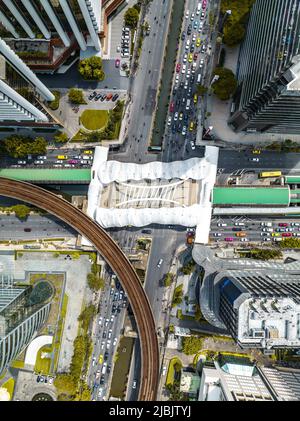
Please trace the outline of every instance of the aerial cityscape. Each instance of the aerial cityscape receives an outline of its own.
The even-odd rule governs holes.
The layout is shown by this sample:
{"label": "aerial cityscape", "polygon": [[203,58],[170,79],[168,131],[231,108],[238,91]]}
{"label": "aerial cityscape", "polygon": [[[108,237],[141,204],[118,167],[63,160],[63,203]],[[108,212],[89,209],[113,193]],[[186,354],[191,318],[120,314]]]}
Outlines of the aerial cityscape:
{"label": "aerial cityscape", "polygon": [[151,417],[191,417],[190,410],[206,401],[300,401],[300,0],[0,0],[0,401],[53,401],[88,401],[112,408],[108,415],[143,417],[143,407],[133,405],[138,401],[161,402]]}

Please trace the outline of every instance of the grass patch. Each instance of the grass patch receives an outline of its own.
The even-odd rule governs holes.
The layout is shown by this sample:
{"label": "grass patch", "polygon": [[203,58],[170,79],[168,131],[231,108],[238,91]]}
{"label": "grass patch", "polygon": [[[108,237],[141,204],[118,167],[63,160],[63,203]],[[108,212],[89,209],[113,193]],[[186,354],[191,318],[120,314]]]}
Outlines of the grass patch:
{"label": "grass patch", "polygon": [[42,358],[42,353],[50,353],[52,352],[52,348],[47,345],[41,348],[40,348],[37,354],[34,371],[38,373],[44,375],[48,375],[50,372],[51,362],[51,358]]}
{"label": "grass patch", "polygon": [[62,305],[61,312],[59,320],[57,324],[57,328],[55,337],[53,341],[52,350],[53,353],[54,351],[53,364],[53,372],[56,372],[59,356],[61,343],[61,339],[63,331],[66,313],[67,311],[68,302],[68,298],[67,294],[64,294]]}
{"label": "grass patch", "polygon": [[107,125],[109,113],[105,110],[85,110],[80,117],[81,123],[86,129],[91,130],[98,130],[103,128]]}
{"label": "grass patch", "polygon": [[182,367],[182,363],[180,359],[176,357],[175,357],[170,360],[167,374],[166,381],[166,386],[175,384],[174,383],[175,377],[176,372],[179,372],[180,371]]}
{"label": "grass patch", "polygon": [[130,366],[132,352],[134,344],[134,338],[122,337],[117,351],[115,359],[115,363],[112,380],[111,384],[110,395],[116,398],[124,399],[126,391],[126,387],[128,379],[128,375]]}
{"label": "grass patch", "polygon": [[10,400],[11,400],[13,395],[15,382],[13,378],[11,378],[5,382],[2,386],[4,388],[6,388],[10,395]]}

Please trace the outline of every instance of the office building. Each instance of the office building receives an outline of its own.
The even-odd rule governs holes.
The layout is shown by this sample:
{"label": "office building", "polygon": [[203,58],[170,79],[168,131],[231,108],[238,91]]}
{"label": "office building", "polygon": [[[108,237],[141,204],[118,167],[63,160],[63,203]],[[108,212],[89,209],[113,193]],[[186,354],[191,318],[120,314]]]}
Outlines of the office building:
{"label": "office building", "polygon": [[237,72],[238,88],[234,99],[233,112],[228,122],[231,127],[236,131],[289,133],[294,134],[300,133],[300,42],[300,2],[296,0],[256,0],[252,8],[247,28],[247,33],[240,50]]}
{"label": "office building", "polygon": [[78,59],[81,52],[88,56],[101,55],[100,29],[101,21],[101,0],[1,0],[0,5],[0,35],[14,51],[36,72],[52,73],[58,70],[65,63],[66,69]]}
{"label": "office building", "polygon": [[217,285],[219,298],[218,316],[232,336],[242,348],[260,348],[264,349],[285,348],[295,348],[300,347],[300,331],[299,327],[300,315],[300,281],[299,276],[286,273],[272,273],[264,271],[248,271],[230,271],[225,275],[219,275],[220,280]]}
{"label": "office building", "polygon": [[13,283],[2,278],[0,285],[0,376],[9,365],[26,347],[34,337],[38,331],[46,321],[49,314],[51,303],[40,305],[30,305],[29,297],[33,287],[15,287]]}

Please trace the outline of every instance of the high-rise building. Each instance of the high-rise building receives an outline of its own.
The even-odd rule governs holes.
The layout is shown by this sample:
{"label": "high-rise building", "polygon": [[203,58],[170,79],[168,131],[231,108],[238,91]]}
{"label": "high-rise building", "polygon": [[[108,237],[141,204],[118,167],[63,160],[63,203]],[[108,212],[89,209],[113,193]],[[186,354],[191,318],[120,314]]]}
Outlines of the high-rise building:
{"label": "high-rise building", "polygon": [[247,29],[247,33],[240,50],[237,73],[238,87],[234,100],[234,111],[228,123],[237,132],[241,131],[291,133],[300,133],[300,11],[300,2],[296,0],[256,0],[251,11]]}
{"label": "high-rise building", "polygon": [[30,305],[29,297],[32,290],[32,287],[14,287],[11,281],[6,281],[2,279],[0,286],[0,375],[18,355],[22,352],[45,322],[49,314],[51,303],[40,305]]}
{"label": "high-rise building", "polygon": [[35,72],[44,73],[64,72],[83,54],[84,58],[94,55],[101,55],[102,51],[100,39],[103,35],[100,31],[101,21],[101,0],[0,0],[0,35],[15,53]]}
{"label": "high-rise building", "polygon": [[299,276],[287,274],[270,274],[265,271],[235,271],[222,276],[218,284],[219,302],[218,316],[233,337],[242,348],[253,347],[268,349],[288,347],[293,348],[300,347],[300,332],[299,328],[300,314],[300,281]]}

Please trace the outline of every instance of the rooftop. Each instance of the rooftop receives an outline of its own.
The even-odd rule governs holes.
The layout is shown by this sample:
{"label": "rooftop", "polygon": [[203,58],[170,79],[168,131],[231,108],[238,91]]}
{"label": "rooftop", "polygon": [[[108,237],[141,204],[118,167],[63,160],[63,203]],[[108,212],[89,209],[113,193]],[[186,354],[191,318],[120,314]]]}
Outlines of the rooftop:
{"label": "rooftop", "polygon": [[289,204],[290,196],[290,192],[289,187],[218,187],[214,187],[212,194],[212,201],[214,206],[219,205],[263,205],[265,206],[270,205],[274,205],[281,206]]}

